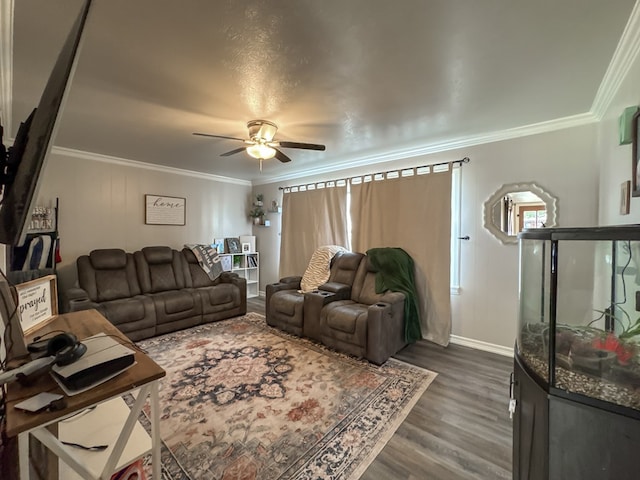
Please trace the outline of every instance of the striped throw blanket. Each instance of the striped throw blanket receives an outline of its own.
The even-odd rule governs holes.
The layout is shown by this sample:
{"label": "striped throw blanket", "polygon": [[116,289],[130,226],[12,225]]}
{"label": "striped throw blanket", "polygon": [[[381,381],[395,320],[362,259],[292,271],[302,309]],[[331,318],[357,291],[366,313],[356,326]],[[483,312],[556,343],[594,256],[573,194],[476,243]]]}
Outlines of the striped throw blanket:
{"label": "striped throw blanket", "polygon": [[332,245],[318,247],[312,255],[310,261],[301,281],[301,292],[307,292],[316,289],[321,285],[328,281],[330,274],[330,267],[331,261],[335,254],[342,251],[348,251],[340,246]]}

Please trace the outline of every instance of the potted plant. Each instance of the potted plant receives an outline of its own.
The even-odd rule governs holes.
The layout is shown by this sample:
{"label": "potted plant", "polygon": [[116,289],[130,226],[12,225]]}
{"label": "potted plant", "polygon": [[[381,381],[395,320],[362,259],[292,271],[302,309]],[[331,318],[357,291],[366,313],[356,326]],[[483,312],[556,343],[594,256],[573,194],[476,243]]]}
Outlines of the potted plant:
{"label": "potted plant", "polygon": [[262,224],[263,216],[264,218],[265,213],[261,206],[255,206],[249,213],[249,217],[253,218],[253,224],[258,225]]}

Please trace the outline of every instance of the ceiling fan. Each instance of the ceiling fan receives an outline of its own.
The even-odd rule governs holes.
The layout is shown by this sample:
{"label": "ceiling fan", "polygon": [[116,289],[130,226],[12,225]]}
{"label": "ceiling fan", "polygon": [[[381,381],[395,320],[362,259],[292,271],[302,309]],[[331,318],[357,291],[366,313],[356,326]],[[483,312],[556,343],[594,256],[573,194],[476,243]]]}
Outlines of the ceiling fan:
{"label": "ceiling fan", "polygon": [[221,156],[230,156],[245,151],[251,156],[260,161],[260,171],[262,171],[262,161],[275,157],[282,162],[289,162],[292,160],[277,147],[286,148],[292,148],[323,151],[325,150],[325,145],[285,141],[277,141],[273,140],[278,128],[275,123],[265,120],[252,120],[247,123],[247,127],[249,132],[249,139],[243,139],[235,137],[202,133],[193,133],[193,135],[242,141],[247,145],[221,154]]}

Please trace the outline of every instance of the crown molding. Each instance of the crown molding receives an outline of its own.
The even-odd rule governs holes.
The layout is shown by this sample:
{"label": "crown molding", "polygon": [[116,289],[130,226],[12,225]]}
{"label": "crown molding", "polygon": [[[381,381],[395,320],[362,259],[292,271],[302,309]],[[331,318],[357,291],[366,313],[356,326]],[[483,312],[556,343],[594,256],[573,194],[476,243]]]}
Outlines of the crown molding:
{"label": "crown molding", "polygon": [[636,1],[628,21],[595,97],[590,111],[595,115],[598,120],[601,120],[604,116],[640,51],[640,2]]}
{"label": "crown molding", "polygon": [[57,147],[53,146],[51,153],[86,160],[96,161],[135,168],[157,171],[158,172],[193,177],[213,181],[248,186],[253,185],[250,181],[200,172],[165,166],[158,165],[106,155],[88,152],[62,147]]}
{"label": "crown molding", "polygon": [[347,169],[371,165],[398,160],[403,160],[424,155],[439,153],[473,146],[502,141],[595,123],[597,119],[595,115],[590,113],[576,115],[519,127],[472,136],[464,137],[443,142],[430,144],[424,146],[393,150],[385,152],[362,156],[352,160],[347,160],[322,167],[289,174],[269,177],[253,181],[253,185],[260,185],[291,180],[297,180],[304,177],[333,173]]}
{"label": "crown molding", "polygon": [[13,61],[13,30],[14,0],[0,0],[0,120],[9,136],[12,131],[12,81],[13,73],[12,69]]}

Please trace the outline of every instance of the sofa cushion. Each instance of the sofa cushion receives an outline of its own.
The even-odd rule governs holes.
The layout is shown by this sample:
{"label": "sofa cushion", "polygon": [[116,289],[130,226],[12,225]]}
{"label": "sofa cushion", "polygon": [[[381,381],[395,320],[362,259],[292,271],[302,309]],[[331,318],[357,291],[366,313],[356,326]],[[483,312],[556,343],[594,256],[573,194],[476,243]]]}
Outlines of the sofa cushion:
{"label": "sofa cushion", "polygon": [[148,264],[152,265],[159,264],[168,264],[172,263],[173,259],[173,251],[170,247],[162,246],[153,246],[151,247],[145,247],[141,249],[142,252]]}
{"label": "sofa cushion", "polygon": [[207,302],[210,305],[221,305],[233,303],[239,300],[238,295],[238,288],[231,284],[218,284],[220,285],[209,287],[202,287],[197,289],[200,293],[202,295],[206,296]]}
{"label": "sofa cushion", "polygon": [[89,255],[90,261],[94,269],[99,270],[113,270],[122,269],[126,268],[127,258],[125,251],[121,249],[101,249],[92,251]]}
{"label": "sofa cushion", "polygon": [[[153,300],[161,299],[164,308],[163,311],[168,314],[175,314],[181,312],[191,311],[197,308],[197,304],[196,297],[187,291],[175,290],[177,291],[168,291],[159,293],[152,296]],[[157,301],[155,305],[159,305]]]}
{"label": "sofa cushion", "polygon": [[168,247],[146,247],[141,250],[134,253],[135,262],[140,285],[143,293],[156,293],[177,290],[191,286],[191,279],[189,275],[185,260],[181,253]]}
{"label": "sofa cushion", "polygon": [[332,329],[347,333],[353,334],[355,332],[357,323],[359,318],[363,318],[366,320],[368,309],[366,305],[357,304],[350,302],[339,306],[331,310],[330,314],[327,315],[326,322],[327,326]]}
{"label": "sofa cushion", "polygon": [[128,282],[126,270],[114,270],[112,271],[95,271],[95,280],[97,291],[97,302],[103,302],[131,297],[132,293]]}
{"label": "sofa cushion", "polygon": [[359,266],[364,256],[362,253],[348,252],[340,252],[334,257],[330,275],[328,282],[340,283],[347,285],[352,285]]}

